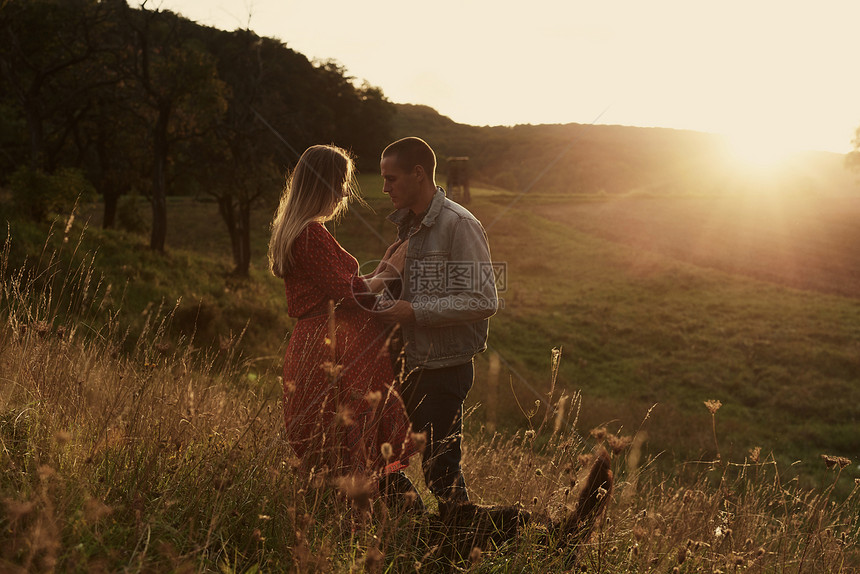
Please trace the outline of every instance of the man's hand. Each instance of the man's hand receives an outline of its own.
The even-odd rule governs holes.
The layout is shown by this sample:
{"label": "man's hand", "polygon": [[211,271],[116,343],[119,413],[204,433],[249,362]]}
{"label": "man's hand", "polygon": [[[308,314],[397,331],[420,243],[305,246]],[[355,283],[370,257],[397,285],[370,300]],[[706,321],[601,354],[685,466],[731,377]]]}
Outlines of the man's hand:
{"label": "man's hand", "polygon": [[399,323],[404,324],[414,323],[416,319],[414,311],[410,302],[402,300],[393,301],[389,306],[376,310],[377,315],[383,322],[391,324]]}

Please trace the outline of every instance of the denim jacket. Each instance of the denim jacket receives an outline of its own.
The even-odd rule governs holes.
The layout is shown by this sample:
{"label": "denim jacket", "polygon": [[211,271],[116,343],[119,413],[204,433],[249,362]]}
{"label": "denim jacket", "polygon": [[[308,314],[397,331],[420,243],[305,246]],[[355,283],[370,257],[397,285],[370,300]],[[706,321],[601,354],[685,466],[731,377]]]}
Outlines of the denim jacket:
{"label": "denim jacket", "polygon": [[411,213],[406,208],[395,211],[387,218],[398,226],[398,234],[401,239],[409,238],[400,298],[411,302],[417,322],[402,327],[407,372],[417,368],[438,368],[457,365],[470,361],[475,354],[487,350],[488,318],[497,312],[498,300],[494,275],[486,233],[481,224],[467,209],[447,198],[441,186],[437,191],[417,230],[410,225]]}

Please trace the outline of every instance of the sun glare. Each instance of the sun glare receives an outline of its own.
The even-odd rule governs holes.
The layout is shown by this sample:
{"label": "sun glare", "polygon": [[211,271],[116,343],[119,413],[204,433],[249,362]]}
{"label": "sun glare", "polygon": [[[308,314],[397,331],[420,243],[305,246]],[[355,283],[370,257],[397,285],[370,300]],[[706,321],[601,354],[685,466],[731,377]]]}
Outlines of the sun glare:
{"label": "sun glare", "polygon": [[788,161],[798,150],[787,143],[774,136],[764,137],[756,135],[745,134],[740,136],[729,136],[728,141],[731,154],[734,160],[739,166],[762,171],[769,171],[785,165]]}

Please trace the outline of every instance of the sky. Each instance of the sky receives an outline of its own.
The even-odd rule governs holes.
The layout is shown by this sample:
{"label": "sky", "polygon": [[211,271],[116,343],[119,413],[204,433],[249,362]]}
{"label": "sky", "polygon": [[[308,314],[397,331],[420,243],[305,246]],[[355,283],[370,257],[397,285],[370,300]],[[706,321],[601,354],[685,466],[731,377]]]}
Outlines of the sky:
{"label": "sky", "polygon": [[262,36],[275,37],[312,60],[337,60],[351,76],[381,88],[390,101],[428,105],[457,122],[480,126],[573,122],[687,129],[725,134],[750,153],[814,149],[843,153],[850,152],[855,131],[860,125],[860,76],[856,72],[860,2],[735,1],[579,1],[437,0],[423,3],[380,0],[147,0],[146,7],[169,9],[198,22],[227,30],[250,28]]}

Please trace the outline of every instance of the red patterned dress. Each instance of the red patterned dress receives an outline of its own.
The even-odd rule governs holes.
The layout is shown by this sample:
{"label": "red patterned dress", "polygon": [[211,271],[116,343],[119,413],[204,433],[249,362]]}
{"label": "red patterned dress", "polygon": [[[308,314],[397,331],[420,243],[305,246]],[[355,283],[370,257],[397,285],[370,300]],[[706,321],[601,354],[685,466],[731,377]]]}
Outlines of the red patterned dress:
{"label": "red patterned dress", "polygon": [[[358,274],[358,261],[344,249],[320,222],[312,222],[296,238],[292,248],[294,264],[284,279],[289,315],[298,319],[289,341],[284,364],[284,410],[287,438],[298,456],[308,463],[327,466],[338,474],[375,472],[387,465],[380,450],[384,442],[391,445],[389,468],[404,466],[416,449],[410,439],[410,424],[401,399],[393,387],[394,377],[386,343],[387,337],[384,327],[373,314],[364,309],[359,302],[370,298],[366,283]],[[333,352],[329,335],[329,300],[335,303],[334,323],[335,331]]]}

